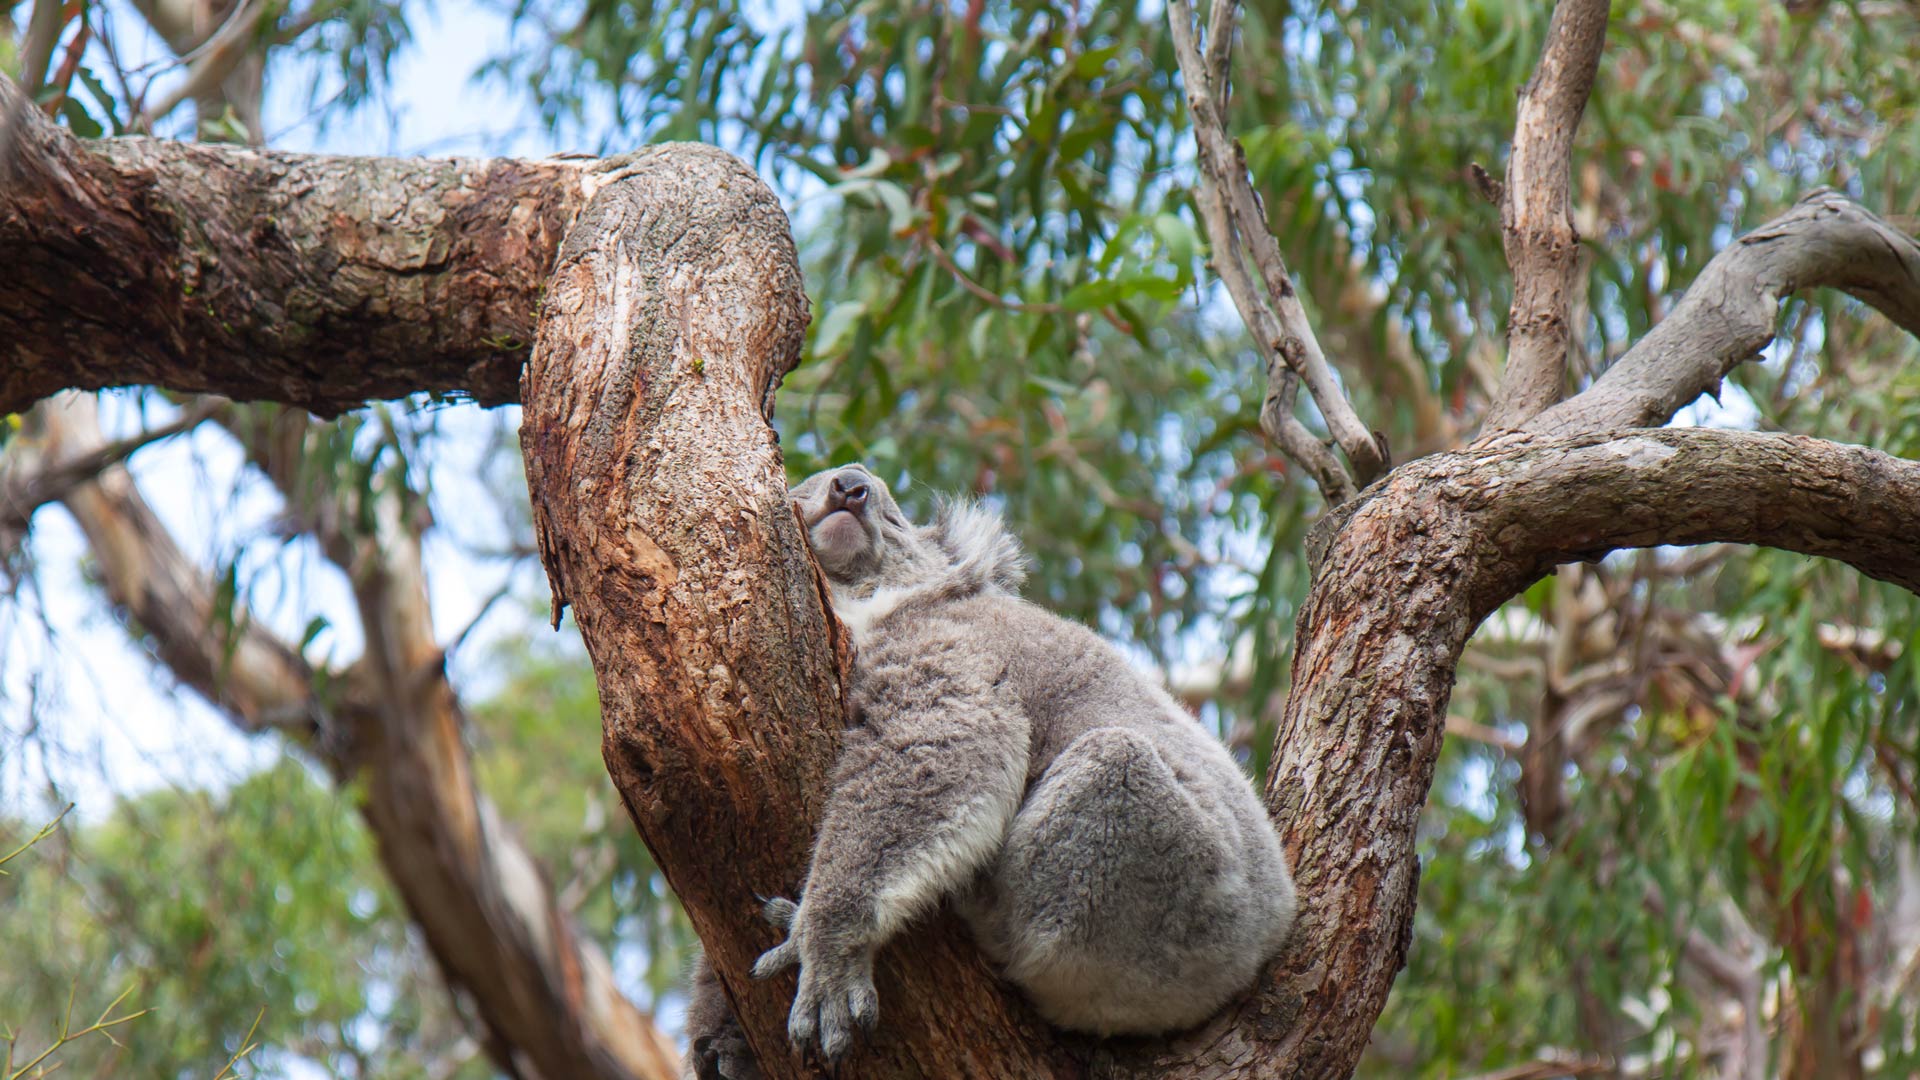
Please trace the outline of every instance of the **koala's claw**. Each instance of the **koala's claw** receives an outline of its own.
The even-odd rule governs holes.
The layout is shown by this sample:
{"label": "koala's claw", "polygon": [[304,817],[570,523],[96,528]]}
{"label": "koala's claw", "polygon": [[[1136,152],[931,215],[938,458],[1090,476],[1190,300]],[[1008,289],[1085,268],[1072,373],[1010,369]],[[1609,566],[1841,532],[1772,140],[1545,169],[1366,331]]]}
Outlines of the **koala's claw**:
{"label": "koala's claw", "polygon": [[751,973],[754,979],[763,979],[773,976],[801,962],[797,942],[790,939],[764,953],[757,959]]}
{"label": "koala's claw", "polygon": [[788,1036],[797,1048],[817,1040],[824,1057],[836,1061],[852,1047],[856,1030],[871,1032],[878,1021],[879,1003],[869,964],[862,959],[849,958],[836,962],[819,961],[803,964],[800,988],[789,1018]]}
{"label": "koala's claw", "polygon": [[825,944],[833,938],[822,938],[815,922],[803,923],[800,905],[783,897],[763,898],[762,913],[767,922],[786,931],[786,940],[759,956],[751,972],[755,978],[767,978],[797,965],[800,969],[798,987],[789,1016],[788,1035],[796,1049],[817,1042],[826,1059],[837,1060],[852,1047],[856,1030],[872,1031],[878,1019],[879,1001],[873,981],[871,953],[859,947],[849,949]]}

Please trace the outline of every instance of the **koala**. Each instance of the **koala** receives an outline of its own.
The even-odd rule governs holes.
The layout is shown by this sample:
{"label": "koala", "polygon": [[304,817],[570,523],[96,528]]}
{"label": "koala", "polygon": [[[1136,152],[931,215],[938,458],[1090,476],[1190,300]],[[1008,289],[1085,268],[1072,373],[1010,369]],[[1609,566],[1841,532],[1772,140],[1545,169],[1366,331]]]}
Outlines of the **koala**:
{"label": "koala", "polygon": [[836,1058],[879,1016],[872,970],[877,948],[944,899],[964,918],[982,949],[1046,1020],[1060,1028],[1102,1035],[1163,1033],[1196,1025],[1249,986],[1285,940],[1294,919],[1295,891],[1278,837],[1250,783],[1223,746],[1168,694],[1095,633],[1019,598],[1026,558],[997,515],[969,502],[947,501],[932,526],[918,527],[904,516],[884,483],[857,463],[815,474],[790,492],[830,586],[833,614],[852,634],[855,656],[848,686],[852,716],[799,902],[771,900],[765,914],[788,934],[752,971],[760,979],[797,965],[800,985],[789,1017],[789,1038]]}

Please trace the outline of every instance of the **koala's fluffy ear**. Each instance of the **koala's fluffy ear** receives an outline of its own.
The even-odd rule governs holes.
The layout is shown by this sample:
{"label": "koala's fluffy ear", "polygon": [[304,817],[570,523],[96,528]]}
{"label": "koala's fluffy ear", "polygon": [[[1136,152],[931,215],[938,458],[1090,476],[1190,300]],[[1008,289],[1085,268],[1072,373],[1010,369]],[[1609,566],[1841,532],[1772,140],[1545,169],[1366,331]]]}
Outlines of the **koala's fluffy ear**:
{"label": "koala's fluffy ear", "polygon": [[935,522],[929,531],[930,537],[952,560],[956,577],[976,589],[995,586],[1016,594],[1027,576],[1028,559],[1021,545],[1006,528],[999,513],[970,500],[941,500]]}

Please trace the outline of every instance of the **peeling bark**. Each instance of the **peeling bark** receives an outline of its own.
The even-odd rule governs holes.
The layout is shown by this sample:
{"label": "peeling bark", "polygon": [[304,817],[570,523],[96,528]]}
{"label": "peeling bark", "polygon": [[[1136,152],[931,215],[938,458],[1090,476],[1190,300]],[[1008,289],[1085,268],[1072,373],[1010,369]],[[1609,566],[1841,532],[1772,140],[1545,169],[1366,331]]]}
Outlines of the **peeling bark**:
{"label": "peeling bark", "polygon": [[[28,263],[0,280],[0,333],[14,365],[0,374],[0,409],[61,386],[137,381],[283,400],[330,412],[369,396],[461,388],[486,401],[510,400],[524,345],[487,344],[502,327],[526,332],[562,229],[580,214],[558,256],[525,385],[523,440],[539,538],[558,608],[572,604],[600,680],[605,759],[631,816],[690,913],[756,1052],[771,1076],[819,1075],[785,1045],[792,977],[756,985],[742,975],[779,934],[759,921],[757,895],[790,894],[801,878],[843,717],[840,680],[846,653],[790,507],[770,418],[773,389],[796,362],[808,311],[785,218],[751,170],[716,150],[675,145],[596,165],[355,161],[121,141],[84,146],[31,128],[20,179],[0,191],[0,239]],[[1303,913],[1293,939],[1253,993],[1199,1030],[1164,1040],[1090,1040],[1051,1033],[983,965],[950,918],[915,930],[881,957],[882,1030],[841,1072],[858,1076],[1335,1077],[1351,1074],[1406,955],[1418,875],[1412,835],[1432,778],[1459,653],[1481,618],[1557,564],[1632,546],[1734,541],[1831,557],[1920,591],[1920,464],[1818,440],[1740,432],[1612,430],[1652,420],[1752,350],[1757,322],[1716,330],[1744,286],[1759,281],[1766,306],[1789,287],[1832,282],[1877,299],[1906,326],[1911,298],[1880,271],[1912,265],[1894,232],[1767,229],[1710,269],[1676,314],[1586,394],[1534,418],[1547,434],[1508,434],[1402,466],[1343,506],[1315,535],[1315,582],[1300,612],[1293,681],[1266,796],[1295,863]],[[372,582],[364,599],[382,678],[404,679],[432,660],[377,590],[412,585]],[[482,809],[468,807],[424,850],[435,857],[505,861]],[[459,724],[442,700],[399,697],[428,716],[392,753],[454,752]],[[474,952],[456,977],[484,985],[500,934],[482,911],[437,942]],[[370,798],[394,798],[393,830],[421,821],[398,775]],[[460,769],[403,758],[437,789],[460,790]],[[299,230],[247,231],[260,214],[284,214]],[[397,868],[429,896],[434,870]]]}
{"label": "peeling bark", "polygon": [[1799,290],[1822,286],[1837,287],[1871,306],[1908,331],[1920,334],[1920,243],[1839,193],[1822,190],[1810,193],[1786,213],[1744,235],[1712,258],[1671,313],[1582,393],[1539,414],[1524,426],[1527,430],[1558,434],[1660,425],[1702,394],[1716,391],[1722,379],[1740,364],[1756,358],[1773,338],[1780,303]]}
{"label": "peeling bark", "polygon": [[[705,146],[677,145],[648,150],[589,206],[561,253],[527,383],[522,435],[538,535],[559,607],[571,604],[599,676],[606,761],[636,825],[684,905],[769,1077],[818,1075],[786,1047],[785,1022],[795,983],[791,975],[757,984],[745,976],[754,958],[781,936],[760,920],[760,896],[793,895],[801,881],[844,716],[840,682],[842,641],[825,612],[820,581],[788,499],[780,454],[770,423],[773,389],[797,361],[809,311],[787,222],[771,192],[738,160]],[[950,921],[883,950],[877,978],[885,1020],[875,1041],[844,1066],[843,1076],[1068,1076],[1044,1029],[988,970]]]}
{"label": "peeling bark", "polygon": [[[590,207],[564,249],[528,382],[523,442],[556,603],[572,602],[600,676],[608,764],[633,816],[707,943],[756,1053],[773,1076],[811,1075],[783,1038],[791,981],[755,986],[739,975],[779,935],[758,923],[756,894],[788,893],[801,876],[840,717],[836,636],[792,514],[768,420],[770,391],[795,361],[804,309],[784,222],[750,173],[715,151],[676,148],[654,151]],[[1301,927],[1258,990],[1201,1030],[1168,1040],[1085,1040],[1043,1031],[955,940],[951,924],[909,934],[883,965],[881,1034],[845,1069],[859,1076],[1337,1077],[1351,1074],[1406,955],[1418,876],[1413,832],[1431,782],[1459,653],[1481,619],[1555,565],[1635,545],[1740,541],[1835,557],[1909,588],[1920,587],[1920,464],[1817,440],[1721,431],[1654,431],[1566,438],[1510,435],[1404,466],[1336,516],[1300,620],[1293,683],[1266,796],[1298,869]]]}

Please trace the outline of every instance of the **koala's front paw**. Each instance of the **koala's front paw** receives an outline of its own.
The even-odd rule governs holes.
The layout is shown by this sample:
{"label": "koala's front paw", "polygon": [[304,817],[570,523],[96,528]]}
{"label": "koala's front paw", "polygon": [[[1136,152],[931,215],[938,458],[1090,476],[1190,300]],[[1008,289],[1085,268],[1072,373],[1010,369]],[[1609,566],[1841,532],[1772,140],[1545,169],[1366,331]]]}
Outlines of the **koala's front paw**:
{"label": "koala's front paw", "polygon": [[878,996],[873,982],[871,953],[864,949],[833,949],[809,925],[802,910],[790,901],[778,897],[766,902],[764,914],[768,921],[789,931],[786,941],[760,956],[753,969],[754,978],[766,978],[796,964],[800,965],[799,986],[789,1018],[789,1038],[800,1049],[817,1038],[822,1052],[830,1059],[839,1059],[852,1044],[855,1028],[871,1032],[878,1018]]}

